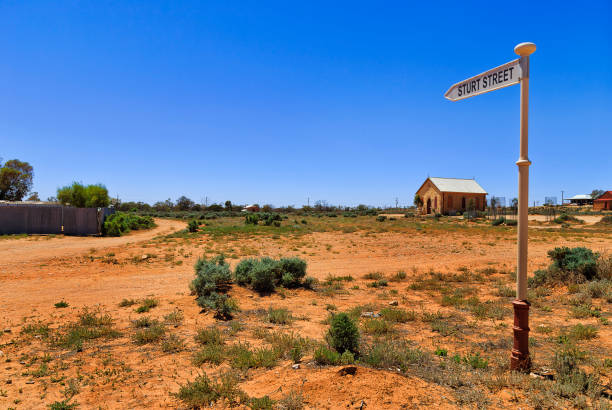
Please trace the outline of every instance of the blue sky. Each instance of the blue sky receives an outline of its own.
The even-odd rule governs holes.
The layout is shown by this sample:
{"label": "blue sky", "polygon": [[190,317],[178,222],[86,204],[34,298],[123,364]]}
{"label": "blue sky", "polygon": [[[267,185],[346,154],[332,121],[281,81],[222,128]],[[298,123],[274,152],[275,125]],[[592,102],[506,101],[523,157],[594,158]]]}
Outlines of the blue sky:
{"label": "blue sky", "polygon": [[442,97],[451,84],[516,58],[512,48],[521,41],[532,41],[539,47],[531,59],[530,151],[531,167],[530,202],[546,197],[586,193],[595,188],[612,189],[612,2],[596,2],[397,2],[151,1],[0,1],[0,158],[28,160],[35,168],[35,189],[44,199],[72,180],[106,184],[114,197],[151,202],[186,195],[195,200],[271,203],[277,205],[304,205],[308,197],[344,205],[368,204],[373,205],[410,204],[416,190],[427,176],[476,178],[491,195],[510,197],[516,196],[519,131],[519,86],[515,86],[458,102],[449,102]]}

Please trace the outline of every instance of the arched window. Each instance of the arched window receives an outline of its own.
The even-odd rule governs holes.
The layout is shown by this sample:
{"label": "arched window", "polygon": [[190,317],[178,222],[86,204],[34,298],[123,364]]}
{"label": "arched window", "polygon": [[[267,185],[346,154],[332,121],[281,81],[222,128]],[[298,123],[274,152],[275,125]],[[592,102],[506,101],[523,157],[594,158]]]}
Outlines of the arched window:
{"label": "arched window", "polygon": [[466,209],[466,198],[464,197],[462,197],[462,209]]}
{"label": "arched window", "polygon": [[435,197],[434,202],[434,209],[437,209],[437,199],[439,198]]}

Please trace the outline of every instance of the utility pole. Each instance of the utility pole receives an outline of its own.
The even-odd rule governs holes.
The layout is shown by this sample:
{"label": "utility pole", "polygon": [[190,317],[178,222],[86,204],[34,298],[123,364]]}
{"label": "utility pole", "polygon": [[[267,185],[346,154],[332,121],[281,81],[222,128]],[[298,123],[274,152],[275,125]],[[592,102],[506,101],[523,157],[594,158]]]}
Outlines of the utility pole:
{"label": "utility pole", "polygon": [[564,190],[561,190],[562,196],[561,206],[563,206],[564,202]]}
{"label": "utility pole", "polygon": [[398,206],[398,199],[396,196],[395,201],[395,207],[397,210]]}

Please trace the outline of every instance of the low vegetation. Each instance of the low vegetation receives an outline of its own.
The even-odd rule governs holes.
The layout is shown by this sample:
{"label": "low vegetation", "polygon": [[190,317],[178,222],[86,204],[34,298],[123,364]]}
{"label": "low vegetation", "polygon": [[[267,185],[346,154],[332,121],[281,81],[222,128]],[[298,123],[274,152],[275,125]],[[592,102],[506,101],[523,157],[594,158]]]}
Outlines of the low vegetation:
{"label": "low vegetation", "polygon": [[547,253],[552,262],[550,266],[545,270],[537,270],[532,278],[530,278],[529,284],[534,287],[546,285],[582,283],[598,279],[610,279],[612,272],[604,270],[604,267],[600,265],[598,270],[598,261],[600,255],[587,248],[581,247],[572,248],[564,247],[557,247]]}
{"label": "low vegetation", "polygon": [[103,234],[106,236],[120,236],[134,230],[148,229],[153,228],[155,224],[152,217],[146,216],[139,216],[134,214],[121,212],[117,212],[106,217],[103,227]]}
{"label": "low vegetation", "polygon": [[229,266],[222,255],[209,260],[204,258],[199,258],[195,265],[195,270],[196,276],[190,285],[191,290],[197,297],[196,301],[200,307],[214,311],[217,319],[229,320],[238,309],[236,302],[227,295],[232,283],[232,276]]}
{"label": "low vegetation", "polygon": [[286,288],[307,287],[312,287],[313,280],[306,277],[306,262],[299,258],[282,258],[278,260],[266,257],[264,258],[250,258],[241,260],[236,267],[234,272],[234,276],[236,283],[242,286],[247,286],[262,294],[268,294],[274,291],[277,287],[281,286]]}

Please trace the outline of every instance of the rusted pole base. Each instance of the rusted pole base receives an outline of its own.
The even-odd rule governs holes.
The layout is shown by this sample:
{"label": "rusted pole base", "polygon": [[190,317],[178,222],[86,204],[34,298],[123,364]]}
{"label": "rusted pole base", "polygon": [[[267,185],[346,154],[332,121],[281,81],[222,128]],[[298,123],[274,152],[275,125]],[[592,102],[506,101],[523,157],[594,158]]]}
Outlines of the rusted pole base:
{"label": "rusted pole base", "polygon": [[529,309],[530,305],[528,301],[524,300],[513,300],[514,314],[514,327],[513,325],[514,341],[513,348],[511,354],[511,361],[510,366],[511,370],[526,371],[530,370],[531,366],[531,361],[529,353]]}

